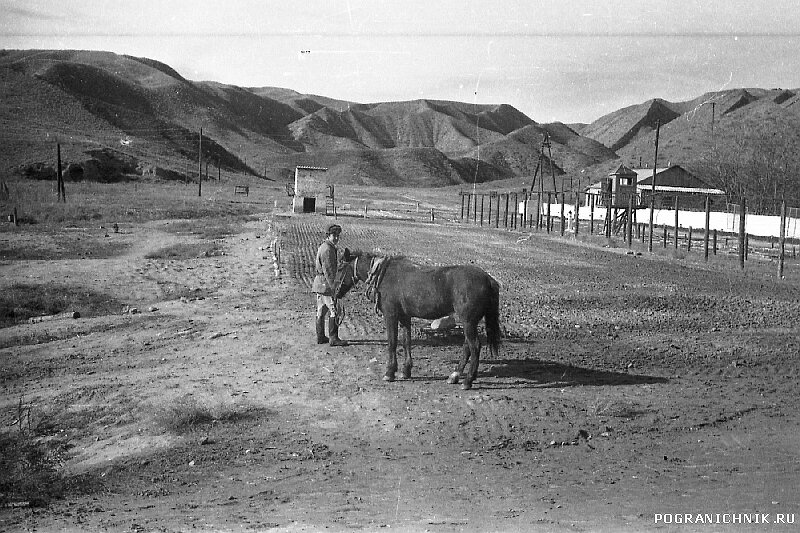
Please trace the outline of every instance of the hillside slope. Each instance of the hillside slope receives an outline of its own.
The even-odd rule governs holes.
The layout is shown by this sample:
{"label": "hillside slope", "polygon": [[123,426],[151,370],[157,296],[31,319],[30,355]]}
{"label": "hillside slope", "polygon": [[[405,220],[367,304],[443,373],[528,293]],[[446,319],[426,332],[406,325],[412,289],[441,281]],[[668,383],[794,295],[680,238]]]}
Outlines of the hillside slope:
{"label": "hillside slope", "polygon": [[[167,65],[152,60],[101,52],[75,50],[57,51],[0,51],[0,115],[8,133],[0,138],[0,170],[29,176],[32,166],[45,168],[38,176],[52,175],[54,144],[60,142],[65,164],[85,165],[101,149],[107,158],[126,159],[125,169],[162,167],[178,175],[191,175],[197,163],[201,127],[204,160],[227,171],[242,172],[283,180],[290,175],[297,161],[336,168],[335,175],[348,182],[427,186],[503,179],[532,172],[540,150],[543,127],[509,105],[480,105],[434,100],[361,104],[272,87],[244,88],[213,82],[191,82]],[[591,142],[572,131],[569,139],[553,136],[553,157],[558,167],[569,170],[615,154],[597,151]],[[525,135],[525,128],[539,128],[540,135]],[[107,179],[133,179],[134,175],[106,176]]]}

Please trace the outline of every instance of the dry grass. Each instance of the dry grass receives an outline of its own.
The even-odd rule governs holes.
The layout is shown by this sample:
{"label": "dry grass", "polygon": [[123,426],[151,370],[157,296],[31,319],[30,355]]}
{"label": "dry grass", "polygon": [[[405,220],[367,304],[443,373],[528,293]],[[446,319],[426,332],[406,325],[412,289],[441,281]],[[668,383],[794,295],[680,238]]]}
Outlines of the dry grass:
{"label": "dry grass", "polygon": [[78,311],[83,316],[99,316],[112,313],[121,312],[122,304],[106,294],[82,288],[46,283],[41,285],[25,284],[15,284],[0,292],[0,328],[10,326],[36,316],[53,315],[69,311]]}
{"label": "dry grass", "polygon": [[16,207],[19,221],[23,224],[97,223],[110,225],[116,222],[141,222],[153,220],[241,217],[256,213],[263,209],[263,204],[235,202],[229,185],[204,185],[203,196],[198,196],[197,185],[145,181],[101,184],[89,182],[66,183],[66,203],[57,202],[54,182],[26,180],[16,180],[8,183],[11,198],[0,203],[0,214],[8,214]]}
{"label": "dry grass", "polygon": [[9,430],[0,433],[0,506],[17,503],[33,506],[43,505],[50,499],[60,497],[65,488],[63,480],[57,469],[64,451],[63,443],[53,440],[43,439],[40,430],[43,419],[41,412],[34,412],[34,406],[20,400],[17,409],[16,417]]}
{"label": "dry grass", "polygon": [[188,432],[199,426],[219,421],[233,421],[243,416],[247,408],[233,404],[229,401],[213,398],[200,400],[189,394],[175,398],[173,401],[153,407],[153,419],[158,425],[171,432],[180,434]]}

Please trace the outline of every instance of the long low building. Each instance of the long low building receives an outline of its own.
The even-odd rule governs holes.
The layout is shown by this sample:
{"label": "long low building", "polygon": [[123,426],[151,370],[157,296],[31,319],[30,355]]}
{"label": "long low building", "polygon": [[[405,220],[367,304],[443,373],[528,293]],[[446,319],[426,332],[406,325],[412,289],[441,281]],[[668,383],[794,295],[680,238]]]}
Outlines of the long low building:
{"label": "long low building", "polygon": [[[674,208],[676,199],[681,209],[704,208],[706,196],[711,196],[712,203],[719,205],[719,201],[725,202],[725,191],[711,187],[701,179],[679,165],[655,169],[655,208]],[[587,194],[586,205],[607,206],[610,198],[613,207],[623,208],[627,206],[629,198],[635,187],[635,205],[649,207],[653,189],[653,168],[631,169],[621,165],[606,178],[589,186],[585,191]]]}

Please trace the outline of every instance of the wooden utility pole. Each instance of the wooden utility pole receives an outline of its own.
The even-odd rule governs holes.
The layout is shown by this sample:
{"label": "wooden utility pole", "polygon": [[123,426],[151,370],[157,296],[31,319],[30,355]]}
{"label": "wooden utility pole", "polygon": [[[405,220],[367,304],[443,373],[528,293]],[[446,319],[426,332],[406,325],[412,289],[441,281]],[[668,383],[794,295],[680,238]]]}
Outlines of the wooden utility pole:
{"label": "wooden utility pole", "polygon": [[57,143],[57,202],[66,202],[63,176],[60,143]]}
{"label": "wooden utility pole", "polygon": [[203,171],[202,165],[203,161],[202,152],[202,126],[200,129],[199,141],[198,160],[198,196],[201,196],[202,192],[202,169]]}
{"label": "wooden utility pole", "polygon": [[653,248],[654,218],[655,199],[656,189],[656,179],[657,167],[658,149],[660,129],[660,121],[657,121],[656,137],[655,138],[655,147],[651,193],[649,224],[649,231],[648,252],[652,252]]}

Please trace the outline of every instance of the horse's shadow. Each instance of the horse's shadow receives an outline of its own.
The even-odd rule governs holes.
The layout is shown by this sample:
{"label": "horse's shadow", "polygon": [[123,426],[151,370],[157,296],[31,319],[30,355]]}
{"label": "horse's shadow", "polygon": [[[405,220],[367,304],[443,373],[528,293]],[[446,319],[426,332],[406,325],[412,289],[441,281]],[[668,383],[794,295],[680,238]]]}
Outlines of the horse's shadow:
{"label": "horse's shadow", "polygon": [[[515,388],[526,385],[542,388],[561,388],[579,386],[614,386],[629,385],[662,384],[670,382],[667,378],[622,372],[593,369],[555,362],[532,359],[501,359],[482,361],[483,370],[479,369],[478,378],[498,378],[502,380],[517,380]],[[505,388],[503,383],[488,383],[484,381],[481,386],[487,388]]]}

